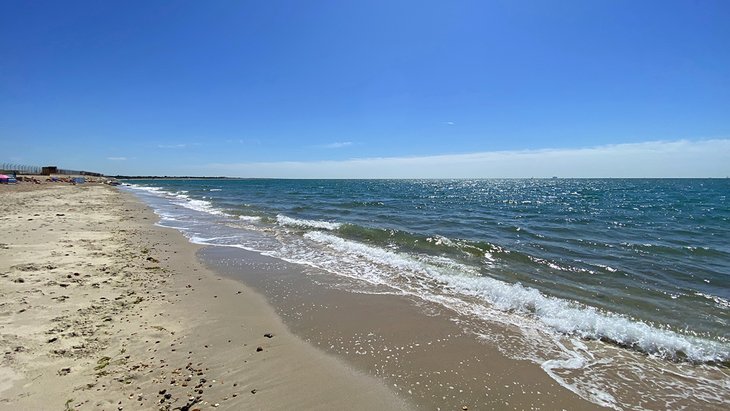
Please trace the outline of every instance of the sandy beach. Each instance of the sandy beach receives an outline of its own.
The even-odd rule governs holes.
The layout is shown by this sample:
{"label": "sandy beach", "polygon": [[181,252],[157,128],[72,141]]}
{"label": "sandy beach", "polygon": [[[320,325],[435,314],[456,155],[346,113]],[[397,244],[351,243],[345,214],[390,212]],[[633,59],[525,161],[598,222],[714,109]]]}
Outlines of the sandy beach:
{"label": "sandy beach", "polygon": [[[26,409],[264,409],[268,410],[385,409],[584,409],[597,408],[549,379],[535,364],[511,360],[466,333],[446,316],[423,314],[438,307],[423,307],[406,298],[391,296],[360,296],[323,286],[323,278],[314,281],[298,266],[242,250],[192,245],[179,231],[154,225],[159,218],[133,195],[105,185],[24,184],[0,188],[2,232],[0,238],[1,307],[0,342],[4,354],[0,371],[1,408]],[[510,329],[494,331],[509,336]]]}
{"label": "sandy beach", "polygon": [[154,226],[157,217],[134,197],[104,185],[23,184],[0,187],[0,322],[0,347],[4,353],[0,367],[0,409],[120,410],[125,409],[255,409],[278,410],[305,409],[409,409],[414,407],[384,383],[317,349],[292,334],[262,297],[240,282],[219,276],[201,265],[196,256],[197,246],[190,244],[178,231]]}

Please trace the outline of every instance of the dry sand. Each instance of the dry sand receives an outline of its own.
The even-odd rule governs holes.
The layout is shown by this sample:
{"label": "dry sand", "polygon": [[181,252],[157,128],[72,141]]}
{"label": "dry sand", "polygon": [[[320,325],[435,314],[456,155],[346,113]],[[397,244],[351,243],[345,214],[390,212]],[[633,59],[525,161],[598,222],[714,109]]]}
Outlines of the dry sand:
{"label": "dry sand", "polygon": [[237,281],[218,276],[201,265],[195,256],[197,248],[176,231],[154,226],[157,217],[136,199],[111,187],[99,185],[23,184],[0,187],[0,345],[3,355],[0,365],[0,409],[83,409],[106,410],[137,409],[260,409],[264,410],[407,409],[413,407],[378,380],[362,374],[292,335],[261,296]]}

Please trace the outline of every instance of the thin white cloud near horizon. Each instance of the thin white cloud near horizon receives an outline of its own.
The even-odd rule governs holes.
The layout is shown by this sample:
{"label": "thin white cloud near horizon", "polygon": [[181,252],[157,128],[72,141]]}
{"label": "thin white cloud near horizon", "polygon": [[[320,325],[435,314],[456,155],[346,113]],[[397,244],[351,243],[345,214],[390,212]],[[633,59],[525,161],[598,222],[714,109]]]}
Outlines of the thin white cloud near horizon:
{"label": "thin white cloud near horizon", "polygon": [[159,144],[158,143],[157,148],[166,149],[182,149],[201,145],[201,143],[179,143],[177,144]]}
{"label": "thin white cloud near horizon", "polygon": [[335,142],[323,145],[321,147],[330,149],[334,149],[347,147],[353,145],[353,143],[349,141],[345,141],[347,142]]}
{"label": "thin white cloud near horizon", "polygon": [[107,157],[107,160],[114,161],[126,161],[127,159],[127,157]]}
{"label": "thin white cloud near horizon", "polygon": [[687,140],[642,142],[567,149],[543,149],[483,152],[415,157],[385,157],[303,162],[293,161],[233,163],[214,163],[200,168],[213,174],[234,177],[269,178],[487,178],[574,177],[578,178],[623,177],[730,177],[730,139],[695,140]]}

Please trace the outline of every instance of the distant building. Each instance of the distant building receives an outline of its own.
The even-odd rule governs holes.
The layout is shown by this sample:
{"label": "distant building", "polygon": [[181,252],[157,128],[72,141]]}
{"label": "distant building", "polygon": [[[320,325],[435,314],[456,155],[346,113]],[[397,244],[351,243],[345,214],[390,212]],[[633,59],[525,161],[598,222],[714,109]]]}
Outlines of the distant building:
{"label": "distant building", "polygon": [[44,166],[46,167],[42,167],[42,171],[41,174],[44,175],[49,176],[52,174],[58,174],[58,167],[56,166]]}

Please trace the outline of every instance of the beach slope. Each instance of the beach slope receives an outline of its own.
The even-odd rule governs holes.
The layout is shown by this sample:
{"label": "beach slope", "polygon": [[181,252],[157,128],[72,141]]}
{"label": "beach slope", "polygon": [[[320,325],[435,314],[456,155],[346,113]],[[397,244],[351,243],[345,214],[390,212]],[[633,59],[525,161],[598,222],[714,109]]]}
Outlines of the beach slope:
{"label": "beach slope", "polygon": [[73,186],[48,184],[37,186],[0,187],[0,341],[3,356],[0,365],[0,409],[94,409],[111,410],[134,409],[323,409],[407,409],[411,407],[378,380],[361,374],[292,335],[263,298],[239,282],[218,276],[201,265],[195,255],[198,247],[189,243],[178,231],[155,226],[156,215],[130,195],[104,185]]}

